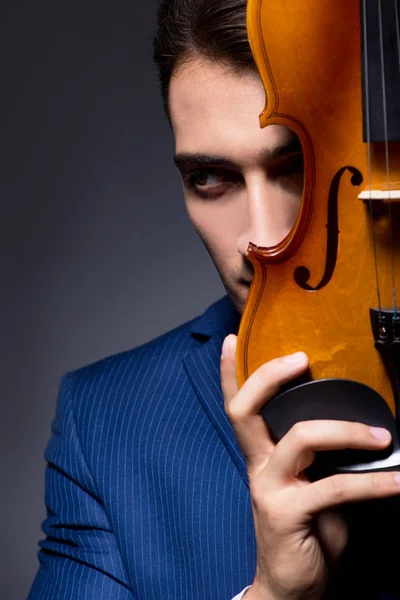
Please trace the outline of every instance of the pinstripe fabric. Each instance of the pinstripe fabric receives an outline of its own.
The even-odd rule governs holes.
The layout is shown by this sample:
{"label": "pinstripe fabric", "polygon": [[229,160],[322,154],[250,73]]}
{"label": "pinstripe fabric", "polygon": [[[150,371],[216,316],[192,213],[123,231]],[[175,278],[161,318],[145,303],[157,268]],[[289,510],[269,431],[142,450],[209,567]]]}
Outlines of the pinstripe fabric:
{"label": "pinstripe fabric", "polygon": [[218,370],[221,345],[226,334],[237,330],[238,317],[228,299],[224,298],[213,306],[201,317],[141,347],[106,359],[66,375],[61,382],[58,406],[47,451],[46,500],[48,515],[43,527],[46,538],[40,544],[40,566],[28,600],[106,600],[169,600],[229,600],[252,582],[255,566],[255,546],[250,502],[244,461],[223,409]]}
{"label": "pinstripe fabric", "polygon": [[[46,501],[48,516],[42,527],[47,537],[40,543],[40,566],[29,596],[31,600],[230,600],[253,581],[255,566],[255,541],[245,464],[231,427],[224,413],[219,375],[219,359],[223,337],[237,330],[239,319],[228,299],[224,298],[195,320],[141,347],[103,360],[66,375],[61,382],[58,404],[50,441],[46,450]],[[396,600],[400,595],[388,591],[398,588],[396,554],[388,552],[387,531],[396,541],[400,538],[398,509],[389,520],[392,527],[381,524],[382,509],[377,504],[376,513],[357,511],[360,516],[355,546],[348,553],[350,560],[344,562],[344,574],[329,597]]]}

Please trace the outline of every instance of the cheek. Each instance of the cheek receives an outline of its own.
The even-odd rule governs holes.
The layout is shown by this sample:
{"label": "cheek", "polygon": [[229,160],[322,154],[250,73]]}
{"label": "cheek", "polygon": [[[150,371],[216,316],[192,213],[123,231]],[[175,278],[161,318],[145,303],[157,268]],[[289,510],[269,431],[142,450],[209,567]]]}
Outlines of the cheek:
{"label": "cheek", "polygon": [[215,263],[220,266],[225,265],[235,260],[238,255],[237,247],[240,234],[241,223],[241,219],[238,209],[227,202],[223,200],[209,201],[186,200],[186,205],[190,220],[203,242]]}

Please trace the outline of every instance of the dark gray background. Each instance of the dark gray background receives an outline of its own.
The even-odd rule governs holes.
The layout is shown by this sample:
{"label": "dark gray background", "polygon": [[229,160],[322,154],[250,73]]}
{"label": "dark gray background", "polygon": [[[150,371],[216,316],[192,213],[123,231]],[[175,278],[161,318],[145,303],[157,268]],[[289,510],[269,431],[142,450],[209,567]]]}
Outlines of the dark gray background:
{"label": "dark gray background", "polygon": [[116,0],[105,2],[90,0],[0,0],[0,156],[1,160],[0,217],[1,433],[1,513],[0,600],[25,600],[37,568],[37,541],[42,537],[40,525],[45,516],[43,454],[49,435],[61,374],[110,354],[140,344],[192,317],[224,293],[209,257],[190,226],[184,208],[179,178],[172,164],[173,139],[164,116],[152,62],[150,40],[155,21],[156,0]]}

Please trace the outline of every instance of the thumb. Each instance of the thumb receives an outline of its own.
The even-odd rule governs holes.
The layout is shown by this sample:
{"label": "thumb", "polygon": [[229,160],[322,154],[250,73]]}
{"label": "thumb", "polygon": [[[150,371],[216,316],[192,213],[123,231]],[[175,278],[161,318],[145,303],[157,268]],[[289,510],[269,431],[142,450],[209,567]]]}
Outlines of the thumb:
{"label": "thumb", "polygon": [[315,521],[320,541],[324,550],[331,560],[335,563],[339,560],[347,544],[349,535],[347,523],[343,516],[337,511],[327,510],[316,515]]}
{"label": "thumb", "polygon": [[239,389],[236,372],[236,353],[237,335],[231,334],[225,338],[222,348],[220,371],[221,373],[221,384],[224,397],[225,403],[229,403],[232,398],[236,395]]}

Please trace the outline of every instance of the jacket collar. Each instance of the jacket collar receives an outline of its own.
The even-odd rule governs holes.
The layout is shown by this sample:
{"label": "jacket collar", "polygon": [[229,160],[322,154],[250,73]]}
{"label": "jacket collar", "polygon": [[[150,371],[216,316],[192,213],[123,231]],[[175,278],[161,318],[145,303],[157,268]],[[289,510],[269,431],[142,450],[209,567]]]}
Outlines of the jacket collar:
{"label": "jacket collar", "polygon": [[222,344],[225,337],[230,333],[237,333],[240,320],[240,316],[227,296],[212,306],[202,315],[191,324],[190,328],[191,334],[203,343],[184,358],[185,368],[198,398],[244,480],[248,486],[246,463],[237,441],[232,427],[225,413],[221,388],[220,373],[219,367]]}
{"label": "jacket collar", "polygon": [[201,315],[192,321],[189,327],[190,333],[195,336],[206,337],[211,337],[220,333],[223,328],[227,326],[231,327],[232,329],[231,333],[237,333],[240,321],[240,315],[236,310],[232,302],[228,296],[225,296],[212,305]]}

